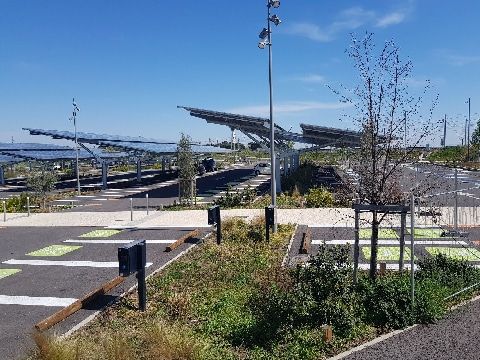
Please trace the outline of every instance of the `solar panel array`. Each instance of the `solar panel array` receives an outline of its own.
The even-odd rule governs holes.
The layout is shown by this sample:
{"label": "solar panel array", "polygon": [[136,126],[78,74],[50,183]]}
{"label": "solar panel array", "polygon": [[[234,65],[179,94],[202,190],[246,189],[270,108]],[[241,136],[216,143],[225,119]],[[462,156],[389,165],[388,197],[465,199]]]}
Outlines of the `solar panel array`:
{"label": "solar panel array", "polygon": [[[237,130],[258,136],[263,139],[269,138],[270,134],[270,120],[266,118],[257,117],[221,112],[203,109],[180,106],[176,107],[184,109],[192,116],[206,120],[209,123],[224,125]],[[275,123],[274,129],[276,140],[300,142],[304,142],[303,135],[287,131]]]}
{"label": "solar panel array", "polygon": [[[112,142],[128,142],[137,143],[172,144],[172,142],[165,141],[145,138],[141,137],[134,137],[91,133],[77,132],[77,138],[79,142],[85,143],[96,144],[100,144],[105,141]],[[55,139],[65,139],[74,141],[75,137],[75,133],[68,131],[50,130],[27,128],[23,128],[23,130],[29,131],[31,135],[44,135],[49,136]]]}
{"label": "solar panel array", "polygon": [[11,156],[0,154],[0,165],[5,164],[11,164],[19,162],[23,161],[22,160]]}
{"label": "solar panel array", "polygon": [[[177,144],[174,142],[162,142],[155,140],[138,137],[129,137],[105,135],[100,135],[89,133],[77,133],[79,142],[84,143],[94,144],[105,147],[110,146],[127,151],[147,152],[162,155],[169,154],[173,154],[177,152]],[[49,136],[55,139],[61,139],[74,140],[74,133],[66,131],[35,129],[25,128],[23,129],[29,131],[31,135],[44,135]],[[224,149],[217,147],[191,144],[193,153],[221,153],[230,152],[230,150]]]}
{"label": "solar panel array", "polygon": [[[76,153],[74,149],[65,150],[45,151],[27,150],[13,151],[7,152],[3,151],[2,154],[15,158],[22,160],[50,161],[61,160],[71,160],[76,159]],[[128,155],[124,153],[95,152],[94,152],[94,154],[103,159],[110,159],[127,157]],[[94,159],[95,157],[90,153],[84,150],[79,150],[79,159]]]}
{"label": "solar panel array", "polygon": [[72,148],[68,146],[63,146],[52,144],[29,143],[0,143],[0,151],[18,151],[25,150],[48,151],[56,151],[69,150]]}
{"label": "solar panel array", "polygon": [[359,147],[361,142],[361,138],[362,134],[359,132],[328,127],[305,124],[299,124],[303,132],[303,137],[312,144],[330,146]]}
{"label": "solar panel array", "polygon": [[[290,141],[301,143],[312,144],[322,146],[341,146],[356,147],[360,145],[361,133],[355,131],[304,124],[300,124],[303,132],[304,133],[300,134],[288,131],[275,124],[275,140]],[[203,119],[210,123],[222,125],[242,131],[242,132],[255,135],[268,142],[270,134],[270,120],[266,118],[256,117],[215,111],[189,107],[181,106],[176,106],[189,112],[191,116]]]}

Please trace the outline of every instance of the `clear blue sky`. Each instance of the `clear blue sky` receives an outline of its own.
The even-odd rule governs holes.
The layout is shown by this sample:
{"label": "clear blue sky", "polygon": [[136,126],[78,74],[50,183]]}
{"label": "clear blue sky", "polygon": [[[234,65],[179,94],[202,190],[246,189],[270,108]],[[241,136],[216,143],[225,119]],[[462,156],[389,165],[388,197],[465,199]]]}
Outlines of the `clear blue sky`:
{"label": "clear blue sky", "polygon": [[[258,33],[265,24],[266,1],[174,0],[88,0],[76,1],[0,0],[0,141],[47,141],[39,137],[31,137],[20,128],[27,127],[67,130],[73,127],[68,120],[71,110],[71,98],[75,97],[81,110],[78,118],[79,130],[84,131],[177,140],[181,131],[187,133],[197,140],[228,139],[229,130],[192,117],[175,106],[182,105],[255,115],[268,115],[267,50],[257,49]],[[453,123],[463,124],[468,109],[465,100],[472,97],[472,114],[480,112],[480,57],[478,21],[480,6],[478,1],[435,1],[431,0],[367,1],[282,0],[281,7],[275,11],[284,22],[273,33],[274,102],[278,124],[298,132],[300,122],[346,128],[353,125],[337,121],[342,112],[346,112],[326,84],[353,86],[357,80],[350,61],[344,52],[349,44],[349,33],[374,32],[379,46],[391,38],[401,47],[402,56],[411,58],[415,67],[410,86],[415,90],[427,79],[431,80],[440,99],[434,115],[439,118],[446,113]],[[456,134],[451,130],[446,143],[458,142],[463,131],[458,127]]]}

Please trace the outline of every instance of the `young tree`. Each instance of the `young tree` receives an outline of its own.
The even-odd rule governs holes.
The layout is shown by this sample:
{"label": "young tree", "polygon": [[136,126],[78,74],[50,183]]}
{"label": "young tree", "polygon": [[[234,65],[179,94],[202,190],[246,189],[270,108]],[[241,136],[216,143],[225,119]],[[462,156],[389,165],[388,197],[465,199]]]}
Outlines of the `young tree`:
{"label": "young tree", "polygon": [[[387,41],[377,54],[372,33],[367,33],[363,39],[357,39],[352,34],[352,43],[347,52],[358,72],[359,84],[351,90],[343,86],[340,91],[333,89],[343,102],[351,104],[354,110],[354,114],[349,116],[362,132],[362,139],[355,163],[355,167],[360,179],[359,184],[356,189],[358,199],[363,203],[374,205],[398,204],[405,200],[398,181],[401,171],[401,164],[410,157],[414,147],[424,143],[433,130],[440,123],[432,121],[432,113],[437,101],[436,97],[426,113],[421,112],[422,96],[416,97],[409,94],[408,82],[412,69],[411,60],[401,60],[399,47],[392,41]],[[370,276],[374,279],[376,275],[379,227],[386,214],[372,211],[371,226],[372,231],[371,242]],[[404,147],[404,135],[408,128],[408,147]],[[428,80],[422,94],[424,96],[429,86]]]}
{"label": "young tree", "polygon": [[30,175],[27,180],[27,186],[32,189],[36,196],[38,196],[42,201],[42,207],[44,210],[47,194],[55,189],[55,185],[58,180],[58,178],[56,174],[52,172],[46,171],[43,168],[41,171],[35,172]]}
{"label": "young tree", "polygon": [[195,195],[195,184],[196,168],[193,154],[191,146],[191,139],[189,136],[182,133],[181,138],[177,146],[177,163],[179,168],[180,188],[180,200],[185,199],[191,203],[193,202],[193,198]]}
{"label": "young tree", "polygon": [[473,146],[479,146],[480,144],[480,118],[477,122],[476,128],[475,129],[472,135],[471,144]]}

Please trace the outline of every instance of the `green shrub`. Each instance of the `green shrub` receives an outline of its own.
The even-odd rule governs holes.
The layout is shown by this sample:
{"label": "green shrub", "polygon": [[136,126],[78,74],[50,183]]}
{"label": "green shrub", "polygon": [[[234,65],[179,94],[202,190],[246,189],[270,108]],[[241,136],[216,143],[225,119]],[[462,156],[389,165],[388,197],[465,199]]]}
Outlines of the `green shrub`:
{"label": "green shrub", "polygon": [[30,194],[28,193],[22,193],[18,196],[12,197],[6,200],[6,206],[7,212],[11,213],[18,212],[27,212],[27,197],[30,197],[30,204],[31,206],[35,204],[37,200],[37,199]]}
{"label": "green shrub", "polygon": [[307,207],[319,208],[322,207],[332,207],[334,204],[334,199],[332,193],[322,187],[316,187],[309,189],[305,197],[305,203]]}
{"label": "green shrub", "polygon": [[447,305],[444,299],[448,294],[448,289],[432,279],[425,278],[421,281],[417,282],[415,289],[415,319],[417,323],[433,323],[443,317],[447,310]]}
{"label": "green shrub", "polygon": [[357,323],[358,305],[357,296],[353,290],[352,275],[352,268],[349,256],[349,246],[320,246],[318,254],[308,261],[307,266],[298,268],[295,277],[295,302],[294,309],[296,313],[297,322],[318,325],[328,324],[333,326],[335,332],[343,336],[347,336]]}
{"label": "green shrub", "polygon": [[[397,274],[391,273],[385,276],[379,277],[374,281],[366,277],[360,277],[358,285],[358,292],[361,297],[364,310],[364,317],[366,322],[372,324],[377,327],[399,329],[406,327],[414,322],[413,315],[411,309],[410,286],[410,280],[408,274]],[[425,301],[430,300],[426,297]]]}
{"label": "green shrub", "polygon": [[223,208],[233,208],[240,207],[251,204],[256,197],[256,191],[249,186],[242,190],[237,190],[233,192],[230,187],[227,190],[226,194],[214,201],[214,204],[222,207]]}
{"label": "green shrub", "polygon": [[440,285],[449,288],[451,293],[458,291],[476,282],[480,281],[480,270],[476,268],[466,260],[456,259],[447,256],[443,254],[436,254],[435,256],[422,258],[418,262],[419,271],[416,274],[416,278],[420,281],[424,279],[430,279],[436,282]]}

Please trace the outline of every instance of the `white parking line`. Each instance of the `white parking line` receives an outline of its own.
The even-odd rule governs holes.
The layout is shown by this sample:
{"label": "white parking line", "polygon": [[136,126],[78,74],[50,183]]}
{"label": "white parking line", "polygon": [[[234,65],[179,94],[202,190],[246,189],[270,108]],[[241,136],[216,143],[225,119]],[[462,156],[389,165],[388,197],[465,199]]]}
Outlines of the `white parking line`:
{"label": "white parking line", "polygon": [[[414,243],[417,245],[458,245],[469,246],[465,241],[443,240],[416,240],[415,238]],[[353,244],[355,240],[325,240],[325,245],[340,245]],[[382,239],[378,240],[378,245],[398,245],[400,244],[399,240],[383,240]],[[315,239],[317,240],[312,240],[312,245],[320,245],[324,243],[324,240]],[[359,240],[359,245],[370,245],[371,241],[369,240]],[[405,239],[405,244],[410,244],[410,240],[408,234]]]}
{"label": "white parking line", "polygon": [[71,298],[46,297],[15,296],[0,295],[0,304],[15,305],[41,306],[58,307],[64,307],[68,306],[77,301],[77,299]]}
{"label": "white parking line", "polygon": [[[114,262],[105,262],[83,261],[64,261],[42,260],[23,260],[9,259],[11,260],[4,261],[3,264],[18,265],[48,266],[54,266],[77,267],[82,267],[105,268],[118,268],[118,261]],[[152,263],[147,263],[146,267],[152,266]]]}
{"label": "white parking line", "polygon": [[[73,239],[68,239],[62,242],[67,243],[73,243],[94,244],[126,244],[137,240],[130,240],[126,239],[117,240],[99,239],[91,240],[87,239],[83,240],[83,239],[79,240]],[[169,244],[174,242],[177,240],[146,240],[147,245],[148,244]]]}

